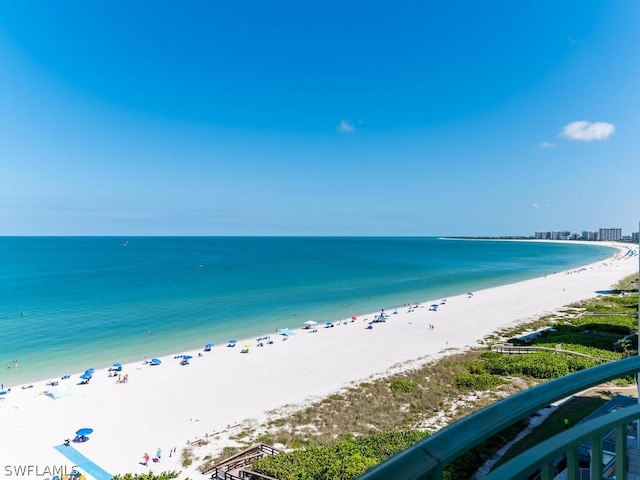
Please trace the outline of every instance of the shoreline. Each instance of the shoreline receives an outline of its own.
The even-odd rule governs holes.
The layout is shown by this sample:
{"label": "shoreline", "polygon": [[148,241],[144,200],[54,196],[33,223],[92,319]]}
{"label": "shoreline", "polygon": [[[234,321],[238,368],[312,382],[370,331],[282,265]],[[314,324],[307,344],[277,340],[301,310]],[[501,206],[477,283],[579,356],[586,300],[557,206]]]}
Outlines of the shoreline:
{"label": "shoreline", "polygon": [[[9,355],[5,352],[5,363],[0,364],[0,381],[7,385],[17,385],[51,379],[72,372],[80,373],[88,366],[107,369],[111,362],[134,363],[146,356],[169,356],[179,350],[195,350],[210,342],[220,344],[230,338],[249,338],[281,327],[299,328],[308,318],[322,322],[349,318],[362,312],[368,315],[379,306],[392,308],[397,307],[405,301],[427,303],[432,298],[451,296],[464,293],[467,289],[478,290],[523,281],[556,272],[552,269],[547,271],[534,271],[528,275],[520,273],[507,277],[479,282],[467,281],[468,285],[445,286],[427,286],[425,291],[410,290],[400,295],[396,292],[391,295],[377,293],[357,308],[344,309],[344,305],[339,306],[323,304],[322,308],[314,313],[298,311],[294,308],[283,311],[282,315],[267,317],[251,315],[248,311],[243,318],[251,320],[252,324],[240,323],[219,328],[215,323],[206,326],[207,333],[200,325],[195,330],[188,328],[177,331],[163,328],[161,324],[151,325],[136,334],[136,338],[125,333],[124,341],[114,340],[113,336],[103,338],[98,330],[90,332],[82,346],[66,352],[66,340],[62,339],[52,344],[57,346],[55,350],[46,349],[20,354],[19,350]],[[630,248],[628,244],[607,243],[606,245],[594,244],[593,247],[607,247],[612,257],[618,251]],[[526,242],[567,244],[566,241],[525,239]],[[474,240],[471,238],[441,237],[450,240]],[[587,261],[597,262],[609,257],[603,257]],[[12,368],[18,358],[20,369]],[[496,241],[515,242],[507,239],[492,239]],[[2,368],[8,363],[12,366],[9,370]],[[154,335],[147,335],[147,329],[153,330]]]}
{"label": "shoreline", "polygon": [[[387,321],[367,328],[374,314],[360,316],[354,321],[336,321],[333,328],[317,325],[317,332],[295,328],[292,338],[270,333],[273,343],[258,347],[255,339],[239,339],[236,347],[214,346],[212,351],[192,350],[160,357],[161,365],[151,366],[138,362],[123,365],[122,374],[128,374],[129,383],[117,383],[117,377],[109,377],[107,369],[97,369],[89,385],[79,385],[78,373],[63,381],[54,389],[43,380],[32,382],[33,388],[14,387],[0,402],[0,421],[11,434],[0,439],[5,465],[68,465],[69,461],[53,448],[80,428],[94,428],[89,442],[71,446],[111,474],[183,469],[183,474],[198,475],[193,466],[186,470],[180,466],[180,451],[188,442],[214,434],[246,420],[264,417],[271,411],[321,398],[356,382],[441,355],[446,350],[458,350],[477,345],[482,338],[502,328],[535,318],[577,301],[593,297],[619,280],[638,271],[638,256],[624,258],[620,253],[593,264],[524,281],[452,297],[433,311],[423,301],[419,308],[399,307],[397,315],[389,311]],[[152,456],[159,447],[165,452],[160,463],[139,464],[145,451]],[[180,365],[180,353],[194,356],[187,367]],[[52,399],[42,392],[56,390],[61,398]],[[247,354],[239,353],[245,344],[251,346]],[[621,253],[630,246],[618,245]]]}

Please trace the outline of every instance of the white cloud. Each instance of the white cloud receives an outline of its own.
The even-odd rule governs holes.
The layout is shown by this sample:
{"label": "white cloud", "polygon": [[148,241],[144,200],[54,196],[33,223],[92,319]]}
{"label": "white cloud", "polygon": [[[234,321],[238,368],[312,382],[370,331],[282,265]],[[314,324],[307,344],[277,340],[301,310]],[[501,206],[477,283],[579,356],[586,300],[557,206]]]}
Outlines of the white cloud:
{"label": "white cloud", "polygon": [[552,148],[554,148],[558,145],[550,142],[543,142],[540,146],[540,148],[545,149]]}
{"label": "white cloud", "polygon": [[337,127],[337,131],[341,133],[351,133],[355,132],[355,127],[345,120],[341,120],[340,124]]}
{"label": "white cloud", "polygon": [[533,206],[531,207],[535,208],[539,208],[539,204],[535,203],[531,205]]}
{"label": "white cloud", "polygon": [[612,124],[604,122],[590,122],[584,120],[572,122],[564,126],[563,130],[559,137],[571,140],[585,141],[589,142],[595,140],[604,140],[610,137],[615,131],[615,126]]}

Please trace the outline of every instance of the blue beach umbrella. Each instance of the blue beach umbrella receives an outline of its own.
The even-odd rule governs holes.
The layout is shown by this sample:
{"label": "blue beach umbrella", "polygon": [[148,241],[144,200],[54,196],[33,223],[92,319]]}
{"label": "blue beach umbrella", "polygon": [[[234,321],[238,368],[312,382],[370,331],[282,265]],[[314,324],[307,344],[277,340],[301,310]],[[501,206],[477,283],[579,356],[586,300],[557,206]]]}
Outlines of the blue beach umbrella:
{"label": "blue beach umbrella", "polygon": [[85,373],[80,376],[81,379],[86,380],[87,380],[92,378],[92,375],[85,372]]}
{"label": "blue beach umbrella", "polygon": [[229,346],[236,346],[234,345],[238,342],[236,341],[238,340],[233,339],[229,340],[229,343],[228,341]]}
{"label": "blue beach umbrella", "polygon": [[205,351],[209,351],[213,348],[214,344],[210,343],[209,343],[205,345]]}
{"label": "blue beach umbrella", "polygon": [[77,431],[76,430],[76,435],[81,436],[85,436],[89,435],[93,433],[93,429],[89,428],[82,428]]}
{"label": "blue beach umbrella", "polygon": [[95,369],[94,368],[90,368],[85,371],[85,374],[92,375],[95,371]]}
{"label": "blue beach umbrella", "polygon": [[156,358],[152,358],[150,362],[151,365],[160,365],[162,361]]}
{"label": "blue beach umbrella", "polygon": [[186,355],[182,358],[185,360],[189,360],[193,358],[193,357],[189,355]]}

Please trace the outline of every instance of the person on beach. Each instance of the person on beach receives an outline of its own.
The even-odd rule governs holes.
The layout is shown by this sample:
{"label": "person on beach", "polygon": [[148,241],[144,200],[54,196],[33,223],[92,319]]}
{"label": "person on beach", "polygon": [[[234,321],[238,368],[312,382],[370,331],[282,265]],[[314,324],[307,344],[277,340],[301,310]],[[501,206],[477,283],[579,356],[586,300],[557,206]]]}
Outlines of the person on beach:
{"label": "person on beach", "polygon": [[144,461],[144,465],[147,466],[148,466],[148,462],[150,457],[148,453],[145,453],[143,456]]}
{"label": "person on beach", "polygon": [[162,452],[160,448],[157,449],[156,457],[158,462],[159,462],[161,458]]}

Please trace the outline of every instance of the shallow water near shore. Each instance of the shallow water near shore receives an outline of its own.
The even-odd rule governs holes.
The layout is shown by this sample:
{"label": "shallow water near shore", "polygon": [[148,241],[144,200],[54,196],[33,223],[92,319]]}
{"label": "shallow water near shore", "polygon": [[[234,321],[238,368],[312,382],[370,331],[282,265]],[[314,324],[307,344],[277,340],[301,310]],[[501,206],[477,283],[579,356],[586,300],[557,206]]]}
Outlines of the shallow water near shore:
{"label": "shallow water near shore", "polygon": [[224,344],[231,338],[243,339],[273,333],[276,328],[299,328],[307,319],[322,322],[365,315],[379,311],[541,276],[604,259],[615,251],[610,247],[598,244],[468,240],[451,240],[438,238],[216,237],[0,237],[0,362],[0,381],[7,386],[103,366],[197,348],[207,343]]}

